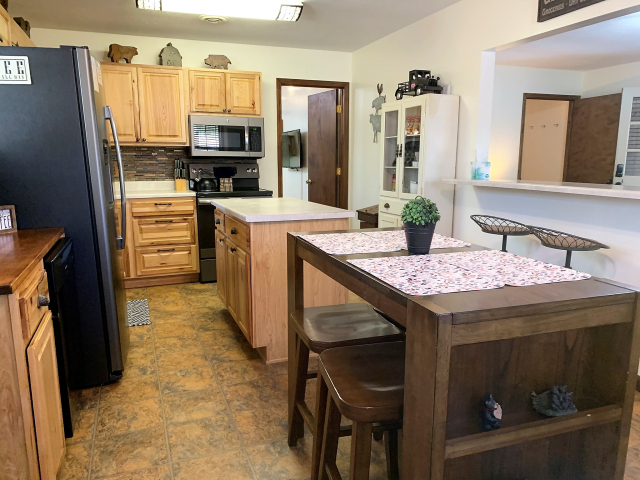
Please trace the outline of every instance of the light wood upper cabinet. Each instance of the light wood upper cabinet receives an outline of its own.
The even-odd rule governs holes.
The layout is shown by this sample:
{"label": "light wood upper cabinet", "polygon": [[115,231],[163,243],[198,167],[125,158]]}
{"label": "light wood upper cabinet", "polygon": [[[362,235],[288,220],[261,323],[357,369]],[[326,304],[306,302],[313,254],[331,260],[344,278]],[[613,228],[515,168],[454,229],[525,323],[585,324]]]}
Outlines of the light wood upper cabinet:
{"label": "light wood upper cabinet", "polygon": [[10,46],[10,19],[5,10],[0,7],[0,46]]}
{"label": "light wood upper cabinet", "polygon": [[190,111],[202,113],[226,113],[226,86],[225,73],[213,70],[203,70],[189,69],[189,81]]}
{"label": "light wood upper cabinet", "polygon": [[27,355],[36,433],[36,438],[40,468],[41,480],[55,480],[65,453],[65,443],[58,375],[54,333],[51,312],[46,313],[27,350]]}
{"label": "light wood upper cabinet", "polygon": [[229,72],[225,74],[226,76],[226,104],[227,112],[236,115],[261,115],[261,76],[259,73],[243,72]]}
{"label": "light wood upper cabinet", "polygon": [[0,5],[0,46],[10,46],[31,47],[35,47],[34,42],[29,37],[12,18],[4,8]]}
{"label": "light wood upper cabinet", "polygon": [[[117,129],[119,140],[122,144],[131,143],[136,143],[140,137],[138,98],[137,75],[137,68],[130,66],[123,66],[103,64],[102,69],[105,94],[105,104],[111,107]],[[113,140],[111,129],[109,126],[109,131],[110,139]]]}
{"label": "light wood upper cabinet", "polygon": [[187,139],[186,128],[186,115],[184,99],[184,73],[182,69],[147,67],[138,67],[138,78],[141,138],[143,142],[154,143],[186,143]]}

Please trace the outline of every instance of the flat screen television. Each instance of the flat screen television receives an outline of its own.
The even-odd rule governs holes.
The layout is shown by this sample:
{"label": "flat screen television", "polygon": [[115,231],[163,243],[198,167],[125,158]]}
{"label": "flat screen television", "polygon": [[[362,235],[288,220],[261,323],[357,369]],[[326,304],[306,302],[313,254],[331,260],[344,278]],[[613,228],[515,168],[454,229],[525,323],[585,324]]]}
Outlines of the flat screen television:
{"label": "flat screen television", "polygon": [[301,132],[298,128],[298,130],[287,131],[282,134],[283,168],[302,168],[302,149]]}

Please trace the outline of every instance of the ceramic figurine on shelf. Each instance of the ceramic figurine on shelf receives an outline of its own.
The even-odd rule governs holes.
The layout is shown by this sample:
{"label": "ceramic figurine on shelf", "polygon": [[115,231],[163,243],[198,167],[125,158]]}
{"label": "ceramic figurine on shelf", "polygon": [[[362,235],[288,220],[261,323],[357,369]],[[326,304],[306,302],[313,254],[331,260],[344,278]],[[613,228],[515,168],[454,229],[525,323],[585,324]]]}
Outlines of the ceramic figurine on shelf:
{"label": "ceramic figurine on shelf", "polygon": [[108,56],[113,63],[119,63],[121,59],[124,59],[126,63],[130,64],[133,57],[139,54],[136,47],[127,46],[123,46],[118,44],[111,44],[109,47]]}
{"label": "ceramic figurine on shelf", "polygon": [[480,418],[482,422],[482,429],[485,431],[489,431],[499,429],[501,426],[501,421],[503,413],[501,405],[493,398],[492,394],[487,394],[483,400],[480,412]]}
{"label": "ceramic figurine on shelf", "polygon": [[204,61],[204,63],[214,69],[222,69],[227,70],[230,63],[232,63],[229,58],[224,55],[209,55]]}
{"label": "ceramic figurine on shelf", "polygon": [[172,43],[168,43],[167,46],[162,49],[159,55],[160,59],[160,65],[167,66],[173,66],[182,67],[182,57],[178,49],[173,46]]}
{"label": "ceramic figurine on shelf", "polygon": [[562,386],[556,385],[550,390],[537,395],[534,391],[531,395],[533,407],[540,414],[550,417],[554,417],[567,415],[579,412],[573,402],[573,393],[568,393],[566,385]]}
{"label": "ceramic figurine on shelf", "polygon": [[383,105],[386,101],[386,96],[382,96],[383,88],[383,84],[377,84],[377,89],[379,96],[372,101],[372,106],[375,110],[375,114],[370,114],[370,123],[372,124],[374,132],[374,143],[377,143],[377,137],[379,132],[381,132],[381,116],[379,112]]}

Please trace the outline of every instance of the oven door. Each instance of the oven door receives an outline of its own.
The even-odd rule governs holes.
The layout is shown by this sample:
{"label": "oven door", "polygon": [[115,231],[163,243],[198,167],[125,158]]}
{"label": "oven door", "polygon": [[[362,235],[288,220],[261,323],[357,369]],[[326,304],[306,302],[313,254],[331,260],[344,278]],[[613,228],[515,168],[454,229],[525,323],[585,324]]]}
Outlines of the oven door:
{"label": "oven door", "polygon": [[196,157],[200,156],[213,157],[245,157],[249,156],[248,119],[244,117],[194,116],[190,116],[190,126],[191,156]]}

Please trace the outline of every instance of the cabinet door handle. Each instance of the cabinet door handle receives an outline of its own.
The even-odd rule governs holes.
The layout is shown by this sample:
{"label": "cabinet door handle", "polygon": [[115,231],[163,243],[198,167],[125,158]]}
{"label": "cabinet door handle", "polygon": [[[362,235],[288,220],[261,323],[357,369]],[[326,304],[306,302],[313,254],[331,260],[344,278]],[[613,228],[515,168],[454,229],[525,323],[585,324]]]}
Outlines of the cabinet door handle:
{"label": "cabinet door handle", "polygon": [[145,138],[143,138],[142,141],[145,142],[148,140]]}
{"label": "cabinet door handle", "polygon": [[175,248],[172,248],[168,249],[157,249],[157,252],[171,252],[175,251]]}
{"label": "cabinet door handle", "polygon": [[232,228],[230,232],[230,233],[234,235],[238,233],[237,232],[236,228]]}
{"label": "cabinet door handle", "polygon": [[390,208],[390,204],[389,203],[385,203],[384,206],[385,209],[389,209]]}
{"label": "cabinet door handle", "polygon": [[50,302],[49,298],[42,294],[40,294],[38,295],[37,304],[38,308],[44,307],[45,306],[49,306]]}
{"label": "cabinet door handle", "polygon": [[172,204],[172,202],[169,202],[165,203],[154,203],[155,206],[171,206]]}
{"label": "cabinet door handle", "polygon": [[223,239],[218,239],[219,243],[222,243],[220,244],[224,243],[224,240]]}
{"label": "cabinet door handle", "polygon": [[230,251],[233,253],[236,252],[237,249],[232,247],[231,249],[230,247]]}
{"label": "cabinet door handle", "polygon": [[225,107],[223,110],[223,113],[226,113],[227,111],[227,110]]}
{"label": "cabinet door handle", "polygon": [[228,113],[231,113],[231,109],[228,109]]}
{"label": "cabinet door handle", "polygon": [[215,222],[216,225],[219,225],[221,223],[220,220],[221,219],[216,219]]}
{"label": "cabinet door handle", "polygon": [[140,140],[140,138],[138,137],[136,137],[136,142],[139,142]]}
{"label": "cabinet door handle", "polygon": [[155,223],[173,223],[173,220],[155,220]]}

